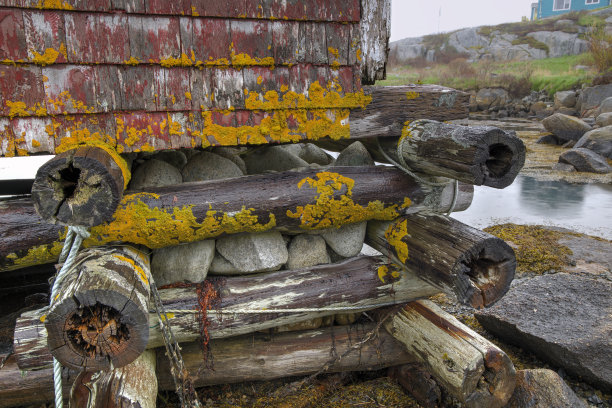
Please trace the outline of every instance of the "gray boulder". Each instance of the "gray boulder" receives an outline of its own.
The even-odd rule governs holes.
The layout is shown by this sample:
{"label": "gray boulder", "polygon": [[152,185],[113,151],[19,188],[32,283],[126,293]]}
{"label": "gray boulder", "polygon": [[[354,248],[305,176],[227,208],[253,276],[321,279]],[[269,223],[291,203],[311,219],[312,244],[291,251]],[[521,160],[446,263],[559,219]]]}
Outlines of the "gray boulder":
{"label": "gray boulder", "polygon": [[542,123],[547,130],[552,133],[558,138],[565,141],[570,140],[577,141],[587,132],[591,130],[591,126],[576,117],[565,115],[560,113],[556,113],[542,120]]}
{"label": "gray boulder", "polygon": [[558,145],[559,143],[559,139],[557,139],[554,135],[550,134],[542,136],[536,141],[536,143],[541,144],[545,144]]}
{"label": "gray boulder", "polygon": [[322,149],[312,143],[308,143],[303,146],[298,157],[309,163],[315,163],[324,166],[330,164],[331,160],[330,156]]}
{"label": "gray boulder", "polygon": [[390,43],[390,48],[389,59],[397,63],[405,63],[418,58],[425,58],[428,49],[424,46],[422,37],[417,37],[415,38],[408,38]]}
{"label": "gray boulder", "polygon": [[603,100],[600,105],[598,110],[598,114],[607,113],[608,113],[612,112],[612,96]]}
{"label": "gray boulder", "polygon": [[498,109],[505,106],[510,100],[508,92],[504,89],[500,88],[485,88],[480,90],[479,90],[476,96],[476,102],[479,110],[495,109],[496,108]]}
{"label": "gray boulder", "polygon": [[187,162],[187,158],[185,154],[178,150],[164,150],[166,151],[161,151],[157,153],[153,156],[154,159],[164,161],[172,165],[180,171],[185,166]]}
{"label": "gray boulder", "polygon": [[573,108],[575,105],[577,100],[575,91],[563,91],[555,93],[554,98],[554,106],[557,108],[565,107],[568,108]]}
{"label": "gray boulder", "polygon": [[592,111],[599,107],[605,99],[612,96],[612,83],[604,85],[599,85],[592,87],[588,87],[583,89],[578,99],[577,104],[577,108],[583,115]]}
{"label": "gray boulder", "polygon": [[346,258],[355,256],[359,254],[363,246],[367,227],[367,222],[362,222],[358,223],[350,224],[337,228],[331,228],[324,230],[321,235],[333,251],[342,257]]}
{"label": "gray boulder", "polygon": [[160,286],[177,282],[188,282],[195,283],[203,281],[206,277],[215,253],[215,240],[205,240],[186,244],[158,249],[154,251],[151,259],[151,272],[156,283],[156,285]]}
{"label": "gray boulder", "polygon": [[506,342],[517,345],[534,353],[544,360],[586,381],[609,390],[612,389],[612,326],[612,282],[562,273],[538,276],[512,287],[509,292],[494,305],[487,309],[476,312],[475,317],[486,330]]}
{"label": "gray boulder", "polygon": [[288,254],[283,238],[280,232],[274,231],[255,234],[240,234],[223,237],[218,239],[216,245],[217,250],[235,269],[236,273],[243,274],[278,270],[287,262]]}
{"label": "gray boulder", "polygon": [[209,274],[214,275],[234,275],[241,274],[230,262],[221,255],[216,250],[213,259],[209,269]]}
{"label": "gray boulder", "polygon": [[578,172],[588,172],[604,174],[612,172],[612,167],[610,167],[604,157],[586,148],[574,148],[561,154],[559,158],[559,163],[564,163],[571,164]]}
{"label": "gray boulder", "polygon": [[612,112],[609,112],[605,113],[601,113],[596,119],[596,124],[601,127],[611,126],[612,124]]}
{"label": "gray boulder", "polygon": [[574,148],[586,148],[608,159],[612,159],[612,126],[605,126],[588,132],[577,142]]}
{"label": "gray boulder", "polygon": [[231,161],[239,167],[243,174],[247,174],[246,165],[245,163],[239,155],[239,150],[235,148],[229,147],[215,147],[211,152],[227,159]]}
{"label": "gray boulder", "polygon": [[181,173],[177,168],[166,162],[154,159],[150,159],[141,164],[133,171],[130,183],[129,184],[129,189],[141,189],[145,187],[155,187],[178,184],[182,183],[183,179]]}
{"label": "gray boulder", "polygon": [[558,171],[569,172],[575,172],[576,170],[576,168],[570,164],[564,163],[557,163],[553,165],[552,170]]}
{"label": "gray boulder", "polygon": [[530,369],[517,371],[517,380],[516,387],[512,396],[505,408],[548,408],[552,407],[559,408],[586,408],[589,406],[576,395],[573,391],[556,372],[546,369]]}
{"label": "gray boulder", "polygon": [[374,165],[374,161],[362,142],[356,141],[344,149],[338,156],[334,164],[337,166],[369,166]]}
{"label": "gray boulder", "polygon": [[330,263],[330,258],[328,254],[325,241],[321,236],[305,234],[301,234],[294,237],[288,247],[288,259],[286,265],[286,269],[298,269],[317,265]]}
{"label": "gray boulder", "polygon": [[479,33],[479,28],[465,28],[467,29],[462,29],[455,32],[450,35],[448,41],[448,45],[455,48],[459,53],[466,53],[472,56],[478,55],[478,50],[485,48],[489,45],[489,39]]}
{"label": "gray boulder", "polygon": [[212,180],[236,177],[239,177],[244,175],[238,166],[230,160],[213,153],[204,151],[198,153],[190,158],[182,171],[184,182],[190,182]]}
{"label": "gray boulder", "polygon": [[276,171],[280,172],[303,167],[307,167],[308,163],[287,149],[281,146],[269,146],[248,154],[244,159],[247,167],[247,174],[256,174],[263,173],[267,171]]}
{"label": "gray boulder", "polygon": [[589,51],[589,46],[588,42],[579,38],[578,33],[568,33],[560,31],[540,31],[536,32],[531,32],[526,35],[544,44],[548,47],[548,57],[552,58],[570,55],[576,55]]}

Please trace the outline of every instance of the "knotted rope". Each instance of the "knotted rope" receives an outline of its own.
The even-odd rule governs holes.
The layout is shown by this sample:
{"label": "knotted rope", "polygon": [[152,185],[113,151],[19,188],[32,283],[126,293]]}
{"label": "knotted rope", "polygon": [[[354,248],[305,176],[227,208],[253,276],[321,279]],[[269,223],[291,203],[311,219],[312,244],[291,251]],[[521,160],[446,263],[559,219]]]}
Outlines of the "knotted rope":
{"label": "knotted rope", "polygon": [[[85,227],[77,226],[70,226],[59,258],[59,263],[64,263],[56,276],[51,291],[51,306],[55,301],[57,296],[57,292],[61,286],[63,281],[67,275],[67,272],[72,268],[80,247],[84,239],[88,238],[90,234]],[[63,408],[62,371],[62,367],[60,362],[53,357],[53,373],[55,400],[55,408]]]}

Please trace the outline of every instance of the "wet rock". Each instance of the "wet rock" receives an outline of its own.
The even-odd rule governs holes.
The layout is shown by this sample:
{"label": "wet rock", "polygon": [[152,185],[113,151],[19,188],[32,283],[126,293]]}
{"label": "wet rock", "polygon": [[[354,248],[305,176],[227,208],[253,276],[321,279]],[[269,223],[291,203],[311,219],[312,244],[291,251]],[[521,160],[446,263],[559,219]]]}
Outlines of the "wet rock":
{"label": "wet rock", "polygon": [[334,164],[337,166],[369,166],[374,165],[374,161],[365,146],[360,141],[356,141],[344,149],[338,156]]}
{"label": "wet rock", "polygon": [[321,235],[333,251],[339,255],[346,258],[355,256],[359,254],[363,246],[367,227],[367,222],[362,222],[345,225],[338,228],[330,228],[323,231]]}
{"label": "wet rock", "polygon": [[612,346],[612,283],[602,279],[593,279],[562,273],[538,276],[511,288],[509,292],[494,305],[485,310],[478,311],[475,316],[485,329],[506,342],[517,345],[536,354],[542,359],[588,382],[606,389],[612,389]]}
{"label": "wet rock", "polygon": [[188,282],[195,283],[203,281],[207,275],[215,253],[215,240],[205,240],[187,244],[163,248],[154,251],[151,260],[151,272],[155,280],[157,286],[160,286],[177,282]]}
{"label": "wet rock", "polygon": [[132,173],[129,189],[141,189],[145,187],[154,187],[178,184],[183,183],[183,178],[180,171],[177,168],[166,162],[154,159],[146,161],[138,166]]}
{"label": "wet rock", "polygon": [[548,135],[545,135],[539,138],[536,142],[536,143],[541,144],[545,144],[558,145],[560,140],[553,135],[551,134]]}
{"label": "wet rock", "polygon": [[583,89],[578,99],[577,104],[578,109],[583,115],[598,108],[604,100],[612,95],[612,82],[611,84],[592,86],[594,87],[588,87]]}
{"label": "wet rock", "polygon": [[325,240],[320,236],[316,235],[302,234],[294,237],[288,247],[288,258],[286,264],[286,268],[291,270],[303,268],[317,265],[330,263],[330,258],[327,252]]}
{"label": "wet rock", "polygon": [[502,88],[484,88],[479,90],[476,96],[476,102],[478,106],[479,110],[484,110],[504,107],[510,100],[508,92]]}
{"label": "wet rock", "polygon": [[215,147],[211,152],[227,159],[231,161],[239,167],[243,174],[247,174],[246,164],[239,155],[239,150],[235,148],[227,147]]}
{"label": "wet rock", "polygon": [[185,166],[187,162],[187,158],[183,152],[176,150],[164,150],[166,151],[161,151],[154,155],[154,159],[164,161],[170,164],[179,170],[181,170]]}
{"label": "wet rock", "polygon": [[575,105],[577,100],[575,91],[563,91],[555,93],[554,98],[554,106],[557,108],[565,107],[568,108],[573,108]]}
{"label": "wet rock", "polygon": [[586,148],[608,159],[612,159],[612,126],[606,126],[588,132],[576,143],[575,148]]}
{"label": "wet rock", "polygon": [[596,124],[601,127],[610,126],[612,126],[612,112],[606,112],[608,113],[603,113],[599,115],[596,119]]}
{"label": "wet rock", "polygon": [[577,141],[581,137],[587,132],[591,130],[591,127],[583,121],[575,117],[557,113],[556,113],[542,120],[542,123],[547,130],[552,133],[558,138],[562,140],[573,140]]}
{"label": "wet rock", "polygon": [[247,174],[259,174],[268,171],[276,171],[280,172],[303,167],[307,167],[308,163],[296,155],[281,146],[270,146],[253,152],[244,157],[244,159],[247,169]]}
{"label": "wet rock", "polygon": [[559,163],[565,163],[570,164],[580,172],[589,172],[602,174],[606,174],[612,172],[612,167],[610,167],[604,157],[586,148],[574,148],[561,154],[559,158]]}
{"label": "wet rock", "polygon": [[235,267],[235,272],[245,274],[250,273],[279,270],[287,261],[288,253],[283,238],[280,232],[273,231],[255,234],[240,234],[223,237],[218,239],[216,246],[217,250],[231,265]]}
{"label": "wet rock", "polygon": [[198,153],[190,158],[182,171],[184,182],[190,182],[212,180],[243,176],[244,174],[237,165],[230,160],[213,153],[204,151]]}
{"label": "wet rock", "polygon": [[572,172],[576,172],[576,168],[570,164],[564,163],[557,163],[551,168],[556,171]]}
{"label": "wet rock", "polygon": [[577,396],[558,374],[551,370],[544,369],[517,370],[517,383],[513,394],[506,408],[587,408],[587,404]]}

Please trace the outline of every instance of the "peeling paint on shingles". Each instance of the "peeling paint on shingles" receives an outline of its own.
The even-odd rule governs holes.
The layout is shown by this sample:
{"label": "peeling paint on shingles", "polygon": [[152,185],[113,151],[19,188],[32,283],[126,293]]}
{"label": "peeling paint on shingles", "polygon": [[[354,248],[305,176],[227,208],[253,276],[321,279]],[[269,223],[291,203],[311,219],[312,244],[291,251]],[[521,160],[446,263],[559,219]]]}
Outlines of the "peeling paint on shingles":
{"label": "peeling paint on shingles", "polygon": [[54,138],[47,133],[48,126],[52,126],[52,122],[50,117],[44,118],[18,118],[11,120],[11,123],[15,139],[15,147],[18,155],[28,155],[28,153],[40,153],[44,152],[49,153],[54,153]]}
{"label": "peeling paint on shingles", "polygon": [[58,54],[50,63],[64,63],[68,62],[67,55],[64,22],[63,14],[58,12],[48,11],[44,11],[40,12],[36,11],[24,11],[24,22],[26,43],[29,59],[32,61],[40,61],[42,55],[53,52]]}

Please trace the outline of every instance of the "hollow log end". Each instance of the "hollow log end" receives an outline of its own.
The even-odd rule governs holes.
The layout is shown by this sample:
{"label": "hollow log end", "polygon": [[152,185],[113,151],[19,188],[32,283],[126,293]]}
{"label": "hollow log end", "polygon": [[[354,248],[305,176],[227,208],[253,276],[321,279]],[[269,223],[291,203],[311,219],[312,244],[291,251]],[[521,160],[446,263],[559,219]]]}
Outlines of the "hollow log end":
{"label": "hollow log end", "polygon": [[[52,307],[44,322],[48,335],[48,345],[54,357],[65,366],[82,371],[99,371],[122,367],[132,362],[145,350],[149,336],[148,313],[139,313],[139,308],[127,299],[115,299],[111,302],[98,296],[92,296],[91,301],[80,303],[76,309],[66,303],[75,302],[72,298]],[[120,309],[109,305],[122,304],[126,305]]]}
{"label": "hollow log end", "polygon": [[124,185],[124,176],[116,159],[103,149],[94,147],[83,147],[64,152],[45,163],[37,172],[32,188],[32,199],[36,210],[43,219],[50,223],[66,225],[94,226],[110,220],[122,197]]}
{"label": "hollow log end", "polygon": [[482,380],[479,383],[476,390],[470,395],[466,401],[466,407],[473,408],[494,408],[506,406],[514,391],[516,384],[516,371],[512,362],[508,356],[499,349],[495,348],[489,348],[486,352],[484,356],[485,371],[482,376]]}
{"label": "hollow log end", "polygon": [[517,137],[515,132],[509,132],[493,127],[485,127],[483,131],[485,136],[480,139],[475,165],[471,169],[476,185],[483,185],[495,188],[502,189],[512,184],[525,163],[526,149],[524,144],[521,139]]}
{"label": "hollow log end", "polygon": [[453,273],[458,281],[454,286],[456,294],[459,300],[476,308],[488,307],[501,298],[507,292],[514,277],[516,266],[516,257],[512,248],[501,239],[492,236],[476,243],[461,258],[455,265]]}

